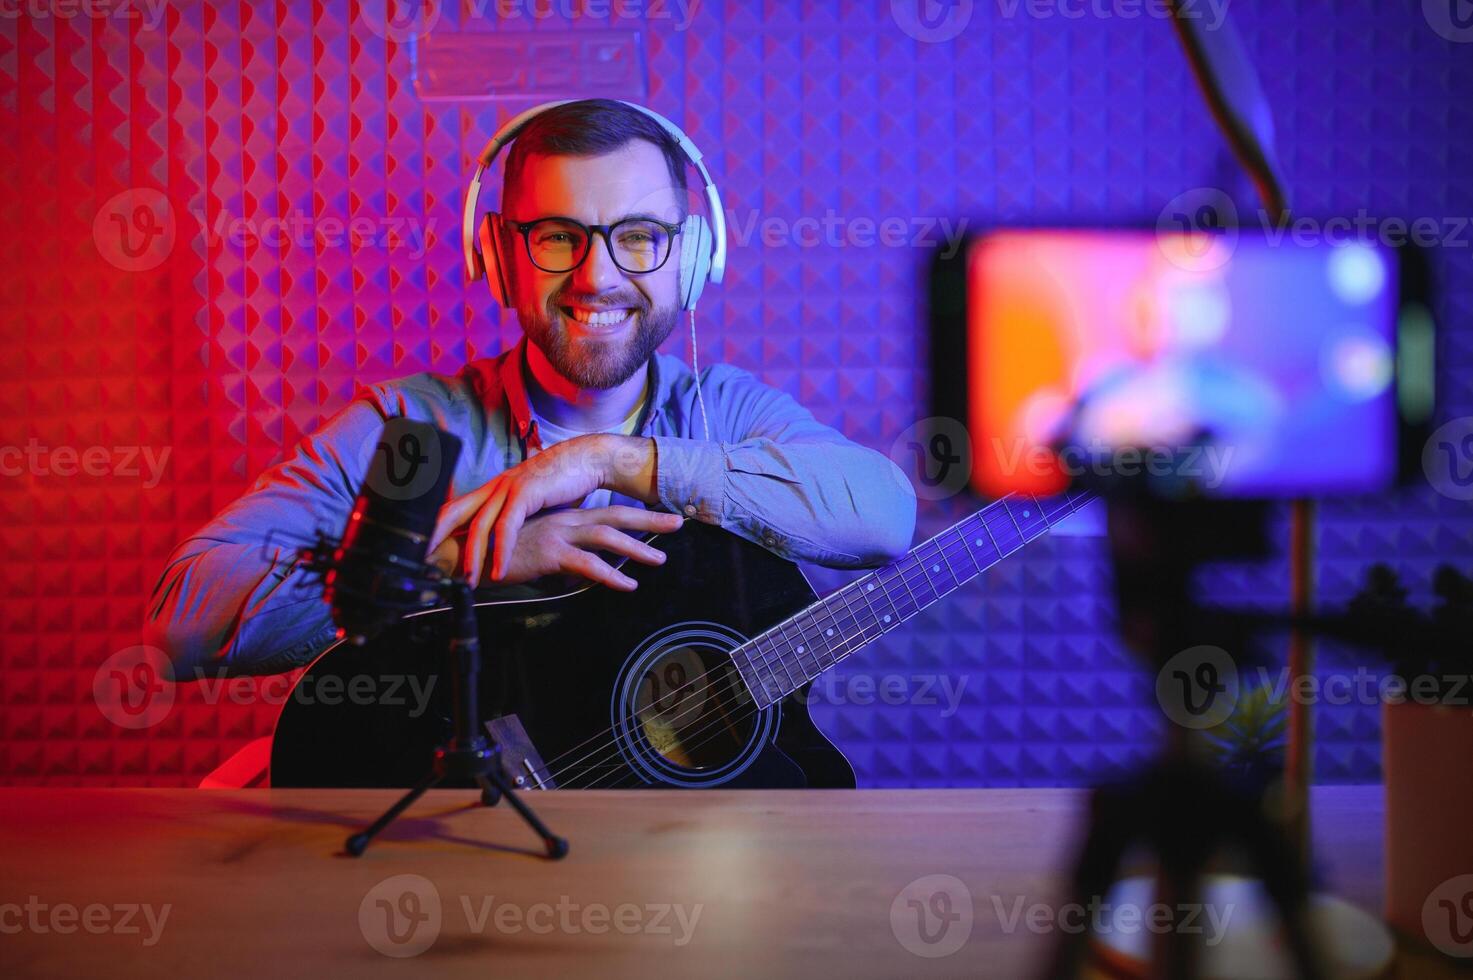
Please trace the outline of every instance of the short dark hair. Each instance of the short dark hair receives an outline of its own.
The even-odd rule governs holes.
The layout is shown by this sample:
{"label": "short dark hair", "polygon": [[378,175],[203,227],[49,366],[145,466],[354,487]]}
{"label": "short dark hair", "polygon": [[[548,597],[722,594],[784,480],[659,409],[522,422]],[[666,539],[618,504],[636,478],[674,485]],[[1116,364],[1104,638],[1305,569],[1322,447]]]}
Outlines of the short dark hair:
{"label": "short dark hair", "polygon": [[683,195],[687,187],[685,168],[686,157],[679,144],[659,122],[642,112],[614,99],[587,99],[568,103],[546,111],[529,122],[512,143],[504,167],[501,210],[504,214],[509,210],[513,191],[530,155],[592,157],[615,151],[638,138],[652,143],[663,153],[674,187]]}

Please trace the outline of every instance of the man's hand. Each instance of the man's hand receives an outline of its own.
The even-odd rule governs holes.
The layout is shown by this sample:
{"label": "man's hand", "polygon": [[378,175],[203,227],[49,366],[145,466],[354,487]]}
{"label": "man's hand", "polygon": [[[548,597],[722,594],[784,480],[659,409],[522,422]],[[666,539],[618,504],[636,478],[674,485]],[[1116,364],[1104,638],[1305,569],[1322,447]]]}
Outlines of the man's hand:
{"label": "man's hand", "polygon": [[[455,530],[470,521],[461,563],[468,580],[479,585],[486,562],[488,540],[495,536],[490,565],[491,581],[506,583],[524,521],[546,509],[580,501],[589,493],[604,487],[648,503],[655,503],[653,439],[592,434],[561,442],[502,473],[479,488],[443,506],[431,544],[432,553]],[[679,526],[678,520],[673,524],[638,529],[670,531]],[[538,568],[550,558],[546,554],[531,561]],[[599,510],[630,510],[645,514],[633,508],[603,508]]]}
{"label": "man's hand", "polygon": [[[601,551],[624,556],[651,566],[664,563],[666,554],[624,532],[631,531],[666,533],[679,529],[683,519],[678,515],[618,505],[584,510],[565,510],[534,517],[525,523],[505,575],[498,580],[498,584],[518,584],[558,573],[571,573],[625,592],[635,590],[636,582],[592,552]],[[437,547],[429,560],[453,567],[460,557],[462,537],[452,534]]]}

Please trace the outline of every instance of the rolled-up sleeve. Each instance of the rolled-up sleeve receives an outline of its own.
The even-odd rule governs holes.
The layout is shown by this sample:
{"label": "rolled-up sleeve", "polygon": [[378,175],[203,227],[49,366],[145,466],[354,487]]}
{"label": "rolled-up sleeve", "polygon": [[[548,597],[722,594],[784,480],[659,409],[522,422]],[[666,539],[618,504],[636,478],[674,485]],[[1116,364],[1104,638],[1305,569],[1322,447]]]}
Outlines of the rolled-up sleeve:
{"label": "rolled-up sleeve", "polygon": [[359,397],[300,443],[288,459],[264,472],[250,490],[178,546],[170,556],[150,598],[144,625],[144,641],[163,650],[173,667],[176,680],[193,680],[202,675],[275,673],[305,664],[332,642],[336,634],[318,577],[301,566],[296,550],[322,531],[335,537],[343,531],[385,414],[369,400]]}
{"label": "rolled-up sleeve", "polygon": [[836,567],[873,567],[897,558],[910,547],[916,516],[915,494],[902,471],[883,454],[857,444],[822,423],[786,393],[762,384],[745,371],[718,365],[703,378],[713,413],[713,427],[722,435],[718,442],[656,434],[656,489],[663,507],[724,528],[787,558]]}

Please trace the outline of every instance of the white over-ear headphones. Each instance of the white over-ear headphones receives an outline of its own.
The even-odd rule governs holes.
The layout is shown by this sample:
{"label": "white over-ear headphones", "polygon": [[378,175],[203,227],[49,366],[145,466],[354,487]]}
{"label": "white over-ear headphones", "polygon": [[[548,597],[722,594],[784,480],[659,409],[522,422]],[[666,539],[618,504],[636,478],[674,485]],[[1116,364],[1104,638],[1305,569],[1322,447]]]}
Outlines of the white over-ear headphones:
{"label": "white over-ear headphones", "polygon": [[[700,214],[690,214],[684,220],[679,236],[679,289],[682,310],[693,310],[707,281],[718,283],[722,281],[726,262],[726,225],[720,197],[698,150],[685,134],[669,120],[644,106],[623,101],[628,106],[654,119],[678,144],[703,181],[710,221]],[[492,137],[478,158],[478,166],[467,192],[463,214],[462,239],[467,276],[473,281],[485,275],[494,297],[505,307],[511,307],[510,290],[499,247],[505,237],[499,212],[486,212],[477,227],[477,213],[482,177],[505,145],[513,140],[530,121],[545,111],[575,100],[560,100],[539,105],[514,117]]]}

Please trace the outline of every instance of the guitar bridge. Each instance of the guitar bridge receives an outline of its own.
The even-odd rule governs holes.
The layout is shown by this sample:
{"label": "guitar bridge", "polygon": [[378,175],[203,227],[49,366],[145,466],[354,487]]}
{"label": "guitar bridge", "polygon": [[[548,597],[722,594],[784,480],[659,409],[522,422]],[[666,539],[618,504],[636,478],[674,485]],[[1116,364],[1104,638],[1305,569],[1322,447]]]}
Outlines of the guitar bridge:
{"label": "guitar bridge", "polygon": [[503,778],[516,789],[556,789],[556,783],[531,741],[522,724],[515,714],[507,714],[486,722],[485,726],[490,737],[499,747]]}

